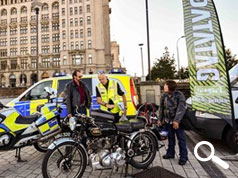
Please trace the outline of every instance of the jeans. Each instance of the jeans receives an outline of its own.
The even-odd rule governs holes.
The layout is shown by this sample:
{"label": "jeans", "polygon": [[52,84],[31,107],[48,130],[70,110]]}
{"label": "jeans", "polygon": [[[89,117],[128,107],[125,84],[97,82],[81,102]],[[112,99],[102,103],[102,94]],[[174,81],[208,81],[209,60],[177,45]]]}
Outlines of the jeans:
{"label": "jeans", "polygon": [[185,130],[179,127],[176,131],[173,127],[173,124],[169,124],[165,127],[168,129],[168,144],[167,155],[174,157],[175,153],[175,143],[176,145],[175,137],[175,133],[176,135],[178,140],[180,156],[180,160],[187,161],[188,159],[188,154],[186,144],[186,139],[184,131]]}

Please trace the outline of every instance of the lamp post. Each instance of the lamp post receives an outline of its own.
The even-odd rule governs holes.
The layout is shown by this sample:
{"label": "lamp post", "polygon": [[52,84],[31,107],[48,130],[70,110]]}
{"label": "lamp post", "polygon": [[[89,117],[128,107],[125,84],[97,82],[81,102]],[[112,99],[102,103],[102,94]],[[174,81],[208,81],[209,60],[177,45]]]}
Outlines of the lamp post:
{"label": "lamp post", "polygon": [[178,70],[179,80],[181,80],[180,66],[179,54],[179,50],[178,46],[179,40],[185,37],[186,36],[182,36],[179,38],[178,39],[176,43],[177,53],[177,58]]}
{"label": "lamp post", "polygon": [[36,68],[37,76],[37,80],[36,82],[40,81],[39,80],[39,34],[38,30],[39,32],[38,28],[39,24],[38,26],[38,18],[40,9],[42,5],[42,3],[37,0],[34,0],[31,4],[31,5],[34,9],[36,14]]}
{"label": "lamp post", "polygon": [[137,44],[140,46],[141,54],[141,60],[142,70],[142,74],[141,81],[145,81],[144,71],[143,58],[143,48],[142,48],[144,44],[143,43],[139,43],[141,44]]}
{"label": "lamp post", "polygon": [[146,19],[147,33],[147,44],[148,58],[148,70],[149,80],[151,80],[151,76],[150,61],[150,47],[149,32],[149,24],[148,9],[148,0],[145,0],[146,8]]}

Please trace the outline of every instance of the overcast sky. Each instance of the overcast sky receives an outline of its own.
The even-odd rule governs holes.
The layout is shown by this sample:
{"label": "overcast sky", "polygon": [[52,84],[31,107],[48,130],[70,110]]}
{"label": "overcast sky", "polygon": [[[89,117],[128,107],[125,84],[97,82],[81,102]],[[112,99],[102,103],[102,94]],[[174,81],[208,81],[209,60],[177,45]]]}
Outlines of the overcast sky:
{"label": "overcast sky", "polygon": [[[143,50],[145,74],[146,76],[148,73],[148,62],[146,30],[145,0],[111,0],[110,5],[112,12],[110,16],[111,36],[111,40],[117,41],[120,46],[120,60],[123,66],[126,67],[129,74],[133,75],[141,76],[142,72],[140,49],[138,45],[140,43],[144,43]],[[150,44],[151,64],[151,68],[156,58],[160,58],[163,54],[165,46],[167,46],[171,55],[175,54],[175,58],[177,61],[176,43],[177,39],[183,35],[184,35],[184,24],[182,0],[148,0],[149,11],[150,35]],[[233,54],[238,54],[238,0],[214,0],[217,10],[222,30],[224,42],[226,47],[230,48]],[[187,66],[187,56],[185,40],[184,38],[179,41],[179,52],[181,66]]]}

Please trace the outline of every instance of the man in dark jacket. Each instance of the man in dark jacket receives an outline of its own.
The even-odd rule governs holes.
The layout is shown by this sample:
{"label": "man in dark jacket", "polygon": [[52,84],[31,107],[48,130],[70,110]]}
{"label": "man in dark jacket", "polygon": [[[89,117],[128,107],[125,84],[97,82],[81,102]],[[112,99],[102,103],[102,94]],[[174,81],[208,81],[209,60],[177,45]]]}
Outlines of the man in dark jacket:
{"label": "man in dark jacket", "polygon": [[75,109],[78,108],[78,110],[80,113],[87,114],[87,108],[89,109],[91,105],[91,95],[89,90],[87,86],[81,79],[83,76],[80,70],[75,70],[72,74],[72,76],[73,80],[66,85],[65,92],[65,101],[66,101],[68,117],[72,117],[75,113]]}
{"label": "man in dark jacket", "polygon": [[187,159],[188,160],[185,133],[184,134],[184,129],[180,127],[180,123],[182,119],[186,109],[185,106],[185,98],[182,92],[175,90],[177,85],[175,81],[169,80],[165,82],[163,95],[161,96],[159,112],[159,119],[158,123],[160,126],[162,122],[165,122],[166,126],[168,130],[168,141],[169,141],[166,155],[163,156],[164,159],[167,159],[174,158],[175,154],[175,133],[176,135],[178,140],[180,155],[179,164],[182,165],[186,164]]}

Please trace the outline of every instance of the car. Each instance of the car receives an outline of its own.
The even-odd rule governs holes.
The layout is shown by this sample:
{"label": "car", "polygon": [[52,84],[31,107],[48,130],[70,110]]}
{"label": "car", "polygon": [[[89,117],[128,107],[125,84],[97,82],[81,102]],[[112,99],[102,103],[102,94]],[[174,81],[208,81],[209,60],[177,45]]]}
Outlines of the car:
{"label": "car", "polygon": [[[234,129],[223,119],[215,115],[204,112],[199,111],[195,111],[195,117],[196,121],[195,130],[203,135],[204,135],[210,138],[215,139],[224,140],[227,146],[231,148],[232,150],[236,152],[236,148],[235,133]],[[236,102],[238,97],[238,64],[229,70],[229,75],[230,79],[231,89],[233,101],[234,114],[236,121],[236,127],[238,127],[238,103]],[[191,109],[191,98],[188,98],[186,102],[186,103],[188,107],[187,108]]]}
{"label": "car", "polygon": [[[68,75],[64,76],[56,75],[57,77],[48,78],[40,81],[35,84],[29,88],[19,96],[11,101],[6,105],[12,106],[24,116],[28,116],[32,114],[37,111],[37,107],[44,105],[48,101],[47,94],[44,90],[45,87],[50,87],[57,90],[58,99],[54,102],[62,100],[62,93],[64,90],[66,84],[72,80],[72,76]],[[112,80],[116,80],[119,84],[121,88],[125,93],[126,96],[128,109],[127,110],[127,117],[134,117],[136,113],[136,106],[138,103],[138,97],[135,85],[133,79],[130,75],[124,74],[107,74],[108,78]],[[92,96],[92,103],[90,111],[94,109],[99,109],[100,105],[97,103],[96,92],[96,87],[99,82],[96,74],[92,74],[88,75],[84,75],[82,79],[88,86],[91,92]],[[62,104],[63,110],[61,117],[67,116],[66,106]],[[122,97],[120,101],[122,102]]]}

